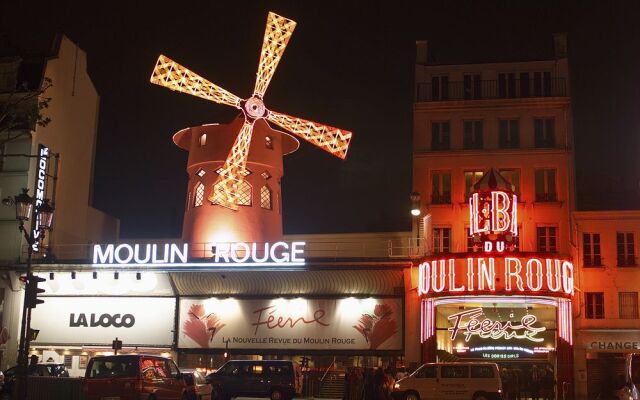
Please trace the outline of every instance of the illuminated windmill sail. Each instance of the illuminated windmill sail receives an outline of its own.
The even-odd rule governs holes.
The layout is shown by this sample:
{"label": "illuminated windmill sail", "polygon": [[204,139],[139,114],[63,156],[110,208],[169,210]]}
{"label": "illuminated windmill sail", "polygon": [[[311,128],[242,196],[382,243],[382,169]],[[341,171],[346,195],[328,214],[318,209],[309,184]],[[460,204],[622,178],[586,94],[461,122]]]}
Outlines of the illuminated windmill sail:
{"label": "illuminated windmill sail", "polygon": [[263,97],[296,26],[296,22],[270,12],[268,17],[253,95],[247,99],[242,99],[196,74],[183,66],[163,55],[159,57],[150,80],[152,83],[218,103],[235,107],[241,110],[244,115],[244,123],[222,167],[219,171],[219,175],[208,198],[211,202],[234,210],[238,210],[239,188],[246,174],[246,166],[254,124],[259,119],[264,119],[273,123],[301,138],[342,159],[346,157],[352,133],[348,131],[295,117],[269,110],[264,106]]}

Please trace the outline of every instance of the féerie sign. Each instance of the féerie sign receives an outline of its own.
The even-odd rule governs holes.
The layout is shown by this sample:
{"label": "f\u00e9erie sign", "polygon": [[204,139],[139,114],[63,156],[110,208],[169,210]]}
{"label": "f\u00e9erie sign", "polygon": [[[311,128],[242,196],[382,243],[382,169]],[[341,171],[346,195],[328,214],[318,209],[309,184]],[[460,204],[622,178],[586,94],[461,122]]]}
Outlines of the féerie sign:
{"label": "f\u00e9erie sign", "polygon": [[465,342],[469,342],[472,337],[477,336],[483,339],[503,340],[518,339],[528,340],[534,342],[541,342],[545,339],[536,335],[546,330],[546,327],[535,327],[537,320],[537,316],[530,314],[524,315],[519,323],[495,321],[487,318],[482,318],[483,314],[482,308],[475,308],[450,315],[448,319],[453,322],[453,326],[449,328],[451,340],[454,340],[459,332],[462,332],[465,338]]}

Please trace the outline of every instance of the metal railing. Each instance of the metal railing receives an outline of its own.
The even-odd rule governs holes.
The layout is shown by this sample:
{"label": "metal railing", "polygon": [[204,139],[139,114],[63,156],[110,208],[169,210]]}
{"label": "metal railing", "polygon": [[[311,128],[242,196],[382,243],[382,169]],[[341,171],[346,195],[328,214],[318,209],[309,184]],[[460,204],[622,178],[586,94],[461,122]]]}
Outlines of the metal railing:
{"label": "metal railing", "polygon": [[518,98],[561,97],[567,97],[566,78],[553,78],[539,81],[533,79],[525,80],[514,79],[496,80],[484,80],[477,82],[467,83],[462,81],[444,82],[434,85],[430,82],[426,83],[417,83],[417,89],[416,98],[418,102],[469,100],[501,99]]}

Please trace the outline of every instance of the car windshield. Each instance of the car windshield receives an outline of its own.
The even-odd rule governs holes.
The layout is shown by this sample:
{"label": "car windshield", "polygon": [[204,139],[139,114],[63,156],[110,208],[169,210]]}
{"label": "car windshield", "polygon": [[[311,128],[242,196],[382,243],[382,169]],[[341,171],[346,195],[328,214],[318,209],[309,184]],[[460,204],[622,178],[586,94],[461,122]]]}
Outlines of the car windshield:
{"label": "car windshield", "polygon": [[86,374],[86,378],[101,378],[124,377],[137,377],[139,372],[139,365],[137,357],[104,357],[100,358],[95,358],[91,360],[88,366]]}

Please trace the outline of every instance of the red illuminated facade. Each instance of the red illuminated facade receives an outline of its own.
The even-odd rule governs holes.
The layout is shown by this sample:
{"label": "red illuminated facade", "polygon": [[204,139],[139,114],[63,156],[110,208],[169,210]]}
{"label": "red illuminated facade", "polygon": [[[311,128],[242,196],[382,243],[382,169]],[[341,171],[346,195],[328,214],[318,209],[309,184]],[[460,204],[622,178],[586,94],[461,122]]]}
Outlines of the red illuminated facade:
{"label": "red illuminated facade", "polygon": [[574,199],[571,113],[565,36],[554,36],[555,54],[547,60],[463,65],[434,63],[427,41],[417,43],[417,52],[414,117],[413,189],[422,199],[421,214],[414,223],[414,234],[427,250],[411,277],[415,298],[406,301],[419,303],[422,361],[451,360],[492,360],[524,377],[530,376],[533,366],[552,370],[558,385],[558,397],[574,391],[573,351],[574,333],[573,314],[577,273],[571,251],[571,217]]}

